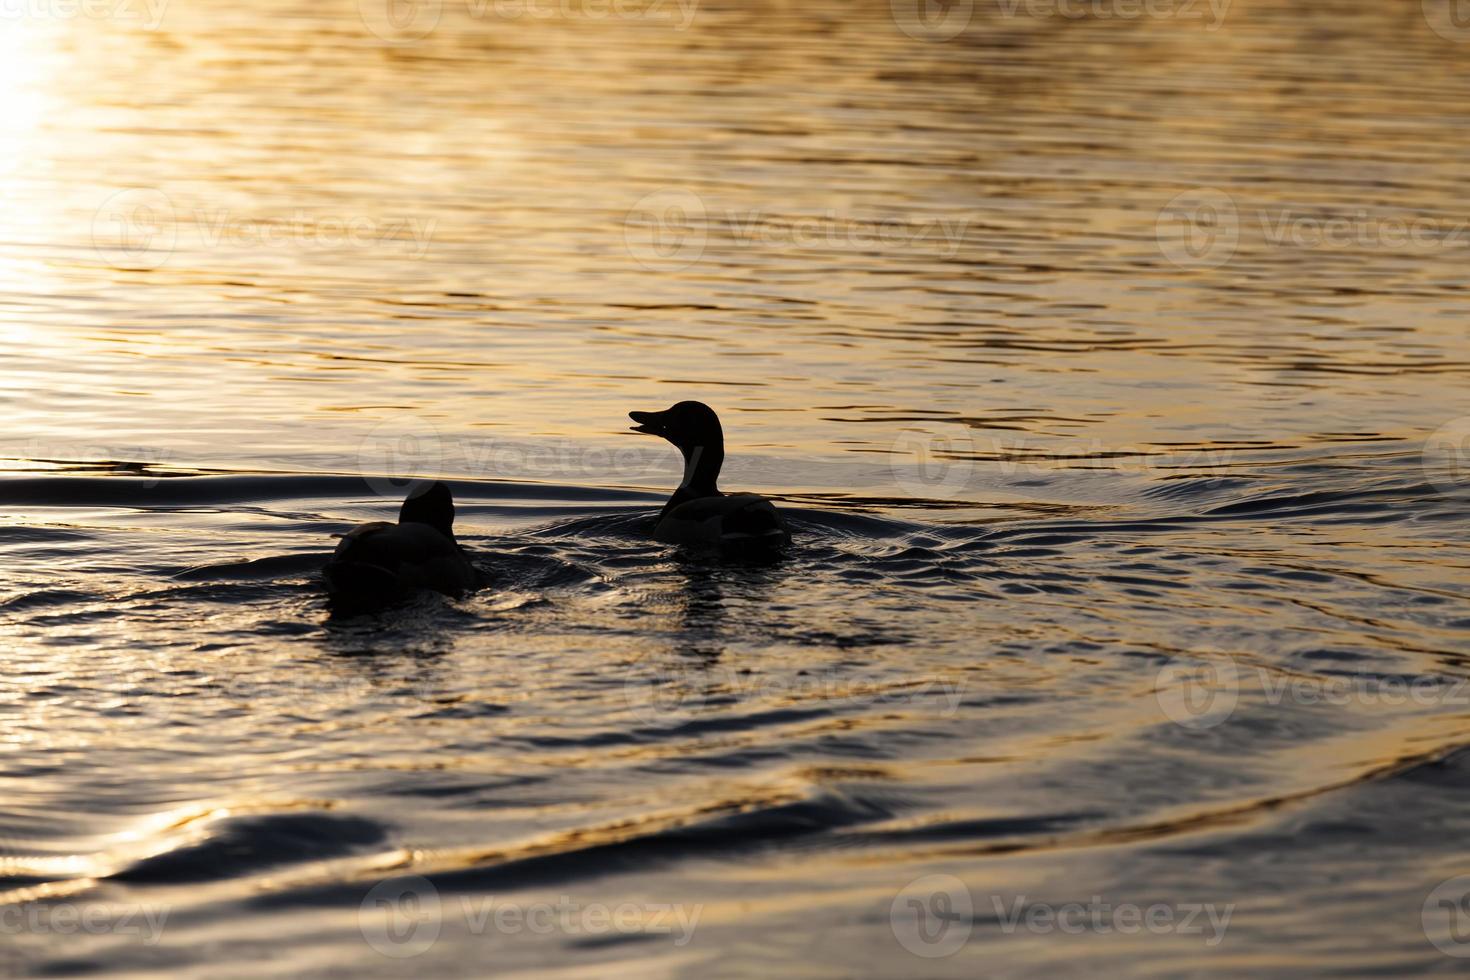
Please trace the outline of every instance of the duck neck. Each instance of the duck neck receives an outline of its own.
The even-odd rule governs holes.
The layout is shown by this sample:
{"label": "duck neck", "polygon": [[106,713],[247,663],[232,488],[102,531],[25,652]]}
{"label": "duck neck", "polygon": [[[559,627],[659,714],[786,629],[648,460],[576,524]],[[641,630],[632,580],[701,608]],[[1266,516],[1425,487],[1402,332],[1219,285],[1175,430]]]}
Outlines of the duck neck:
{"label": "duck neck", "polygon": [[685,461],[684,475],[679,490],[693,496],[703,496],[718,495],[717,480],[724,460],[724,450],[720,441],[706,442],[706,444],[681,448]]}

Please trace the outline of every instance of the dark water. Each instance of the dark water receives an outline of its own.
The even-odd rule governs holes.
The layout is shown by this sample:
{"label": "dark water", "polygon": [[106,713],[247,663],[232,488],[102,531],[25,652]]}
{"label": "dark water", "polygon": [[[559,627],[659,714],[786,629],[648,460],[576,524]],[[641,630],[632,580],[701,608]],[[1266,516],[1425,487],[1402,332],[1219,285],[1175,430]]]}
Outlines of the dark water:
{"label": "dark water", "polygon": [[[392,23],[373,5],[172,1],[156,21],[32,14],[0,21],[9,121],[0,138],[0,394],[7,410],[0,489],[0,972],[43,975],[322,976],[1022,976],[1459,973],[1470,950],[1470,662],[1470,457],[1463,158],[1470,36],[1441,4],[1250,0],[1134,15],[1122,0],[1073,17],[1039,2],[914,5],[762,2],[630,7],[419,4]],[[393,513],[408,475],[445,475],[490,588],[462,602],[428,596],[374,617],[330,618],[316,580],[335,533]],[[721,563],[652,544],[651,517],[679,476],[672,449],[623,432],[626,412],[694,396],[720,409],[730,444],[726,486],[780,496],[797,544],[774,564]]]}

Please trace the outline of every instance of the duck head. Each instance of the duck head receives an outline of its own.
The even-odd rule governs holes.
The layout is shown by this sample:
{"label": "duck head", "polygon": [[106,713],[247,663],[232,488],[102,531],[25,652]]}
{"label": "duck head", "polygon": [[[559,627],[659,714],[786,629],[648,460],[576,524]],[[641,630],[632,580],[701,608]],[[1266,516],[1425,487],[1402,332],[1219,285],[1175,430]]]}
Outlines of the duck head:
{"label": "duck head", "polygon": [[399,523],[421,523],[431,526],[453,540],[455,509],[451,492],[444,483],[423,481],[415,484],[411,489],[400,510]]}
{"label": "duck head", "polygon": [[669,441],[680,450],[685,460],[685,474],[681,487],[704,493],[717,493],[716,484],[724,456],[722,427],[717,415],[709,406],[697,401],[683,401],[662,412],[630,412],[629,416],[636,424],[631,431],[659,436]]}

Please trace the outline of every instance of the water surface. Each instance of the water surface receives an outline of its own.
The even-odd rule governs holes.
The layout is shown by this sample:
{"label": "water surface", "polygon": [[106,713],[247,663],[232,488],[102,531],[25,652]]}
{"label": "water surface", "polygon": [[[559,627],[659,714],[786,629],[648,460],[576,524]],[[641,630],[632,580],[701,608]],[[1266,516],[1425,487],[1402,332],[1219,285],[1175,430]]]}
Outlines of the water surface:
{"label": "water surface", "polygon": [[[1200,16],[1052,15],[1046,4],[974,2],[967,20],[915,21],[903,3],[659,3],[599,17],[597,5],[432,4],[395,23],[364,4],[173,0],[158,16],[25,16],[0,22],[9,121],[0,139],[0,397],[4,398],[0,613],[0,903],[0,964],[13,973],[233,975],[884,975],[1456,972],[1434,887],[1467,870],[1470,610],[1463,197],[1467,46],[1430,5],[1242,0]],[[461,603],[430,597],[372,618],[330,619],[315,578],[335,533],[393,513],[407,476],[450,478],[463,532],[493,587]],[[624,431],[626,410],[707,400],[726,421],[729,487],[779,495],[798,531],[794,551],[769,566],[716,562],[650,544],[651,517],[680,472],[671,448]],[[1228,911],[1228,925],[1127,932],[1011,925],[1011,911],[1072,904]],[[634,910],[621,929],[582,918],[586,909]],[[99,929],[67,928],[57,908],[98,913]]]}

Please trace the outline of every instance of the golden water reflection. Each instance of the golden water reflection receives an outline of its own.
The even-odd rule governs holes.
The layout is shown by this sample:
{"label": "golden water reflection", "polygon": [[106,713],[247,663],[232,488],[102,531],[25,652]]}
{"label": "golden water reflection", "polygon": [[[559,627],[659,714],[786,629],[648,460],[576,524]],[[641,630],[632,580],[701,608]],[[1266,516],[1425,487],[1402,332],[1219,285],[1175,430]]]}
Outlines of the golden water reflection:
{"label": "golden water reflection", "polygon": [[[167,5],[153,30],[137,18],[11,19],[0,24],[9,112],[2,147],[4,330],[17,342],[3,381],[20,406],[6,456],[39,439],[56,459],[81,457],[80,430],[114,451],[166,454],[175,465],[342,467],[378,425],[420,434],[435,426],[451,446],[443,471],[484,477],[466,444],[487,436],[614,448],[625,405],[694,395],[719,404],[747,454],[860,468],[800,482],[883,484],[890,459],[937,438],[973,458],[1115,458],[1117,449],[1301,448],[1348,440],[1418,439],[1467,407],[1453,304],[1461,254],[1447,242],[1460,82],[1442,73],[1420,76],[1412,99],[1395,83],[1409,63],[1442,64],[1455,53],[1421,21],[1384,11],[1295,12],[1276,0],[1238,2],[1218,31],[1158,18],[1070,21],[1000,16],[981,3],[968,30],[947,43],[915,43],[880,5],[711,7],[672,24],[651,16],[509,16],[497,6],[446,4],[424,38],[381,40],[348,2],[302,11],[284,2],[246,7],[207,0]],[[1239,226],[1229,261],[1173,261],[1167,221],[1197,193],[1225,193]],[[1315,247],[1301,234],[1367,208],[1369,235],[1398,221],[1440,221],[1439,238]],[[1337,60],[1293,56],[1331,16],[1386,43],[1358,53],[1364,79],[1342,78]],[[1110,72],[1075,49],[1126,59],[1128,72]],[[1332,111],[1327,93],[1352,94],[1354,114]]]}

